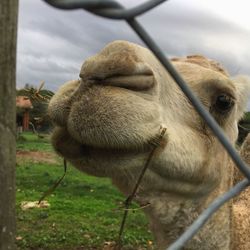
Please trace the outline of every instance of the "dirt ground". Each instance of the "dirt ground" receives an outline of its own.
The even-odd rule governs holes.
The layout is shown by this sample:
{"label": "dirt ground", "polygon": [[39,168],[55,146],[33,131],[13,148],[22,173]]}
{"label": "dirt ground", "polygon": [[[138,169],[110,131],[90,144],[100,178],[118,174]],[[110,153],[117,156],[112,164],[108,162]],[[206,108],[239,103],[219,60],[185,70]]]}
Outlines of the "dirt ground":
{"label": "dirt ground", "polygon": [[31,161],[35,163],[42,162],[53,164],[58,162],[58,156],[56,156],[56,154],[51,152],[33,151],[27,151],[17,150],[16,154],[17,162],[24,161]]}

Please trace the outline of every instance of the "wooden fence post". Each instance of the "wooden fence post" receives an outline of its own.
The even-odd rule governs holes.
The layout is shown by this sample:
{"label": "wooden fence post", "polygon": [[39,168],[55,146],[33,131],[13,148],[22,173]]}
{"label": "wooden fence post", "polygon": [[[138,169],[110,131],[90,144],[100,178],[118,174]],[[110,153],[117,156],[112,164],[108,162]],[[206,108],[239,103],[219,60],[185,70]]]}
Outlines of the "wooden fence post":
{"label": "wooden fence post", "polygon": [[16,48],[17,26],[18,0],[1,0],[0,3],[0,250],[12,250],[16,248],[15,245],[15,168],[16,134],[16,121],[15,123],[16,116],[15,112],[16,78]]}

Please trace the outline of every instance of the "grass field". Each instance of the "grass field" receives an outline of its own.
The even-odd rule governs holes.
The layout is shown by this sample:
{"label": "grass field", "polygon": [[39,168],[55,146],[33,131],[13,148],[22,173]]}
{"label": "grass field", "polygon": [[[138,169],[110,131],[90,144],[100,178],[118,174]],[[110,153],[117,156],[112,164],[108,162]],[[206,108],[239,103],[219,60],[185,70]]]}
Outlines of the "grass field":
{"label": "grass field", "polygon": [[[63,174],[63,167],[62,160],[54,154],[48,138],[41,139],[30,133],[24,133],[17,143],[17,152],[16,185],[17,190],[16,194],[17,224],[17,245],[19,250],[29,249],[36,250],[73,250],[114,249],[108,245],[117,239],[120,224],[123,212],[117,208],[121,205],[125,198],[112,186],[110,180],[88,176],[76,170],[71,166],[69,166],[64,180],[57,188],[52,195],[46,198],[50,205],[48,208],[34,208],[23,211],[20,206],[22,201],[36,201],[40,198],[44,191],[48,190]],[[152,242],[152,237],[147,228],[147,221],[141,210],[136,210],[136,212],[130,213],[128,219],[125,230],[124,239],[124,249],[153,249]]]}

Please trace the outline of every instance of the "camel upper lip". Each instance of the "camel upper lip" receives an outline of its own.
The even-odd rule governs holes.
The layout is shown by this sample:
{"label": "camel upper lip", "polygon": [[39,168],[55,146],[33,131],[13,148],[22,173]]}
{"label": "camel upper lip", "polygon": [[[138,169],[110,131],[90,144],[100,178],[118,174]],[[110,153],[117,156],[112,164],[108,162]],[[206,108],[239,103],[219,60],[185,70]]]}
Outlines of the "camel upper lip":
{"label": "camel upper lip", "polygon": [[99,84],[107,86],[112,86],[124,88],[134,90],[140,91],[149,89],[153,87],[154,83],[154,78],[153,74],[134,74],[132,75],[115,75],[102,79],[94,78],[90,79],[95,81]]}

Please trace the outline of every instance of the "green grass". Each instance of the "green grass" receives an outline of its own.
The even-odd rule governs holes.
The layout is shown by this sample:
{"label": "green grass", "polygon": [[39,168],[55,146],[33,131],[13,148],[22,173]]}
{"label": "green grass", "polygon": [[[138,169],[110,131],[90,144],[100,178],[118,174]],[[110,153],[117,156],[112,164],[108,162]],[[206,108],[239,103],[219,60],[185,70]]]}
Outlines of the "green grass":
{"label": "green grass", "polygon": [[[21,210],[20,205],[22,201],[34,201],[39,199],[44,191],[49,189],[63,173],[63,164],[33,163],[27,160],[18,162],[16,172],[17,178],[16,183],[17,187],[16,198],[17,202],[16,206],[17,210],[17,235],[19,238],[17,245],[19,250],[30,249],[39,250],[94,249],[102,249],[104,242],[116,241],[123,212],[117,209],[125,199],[112,185],[109,179],[92,177],[82,173],[70,166],[69,167],[65,178],[52,195],[46,198],[50,204],[50,208]],[[147,228],[147,221],[142,211],[138,210],[129,214],[124,236],[124,249],[137,249],[140,245],[141,249],[151,249],[148,245],[148,241],[152,241],[152,237]],[[46,139],[40,140],[35,135],[29,134],[25,134],[26,142],[18,143],[17,148],[20,148],[20,144],[26,150],[42,149],[47,151],[51,150]]]}
{"label": "green grass", "polygon": [[44,135],[44,138],[40,138],[36,135],[31,132],[24,132],[26,133],[22,133],[20,137],[18,138],[17,143],[17,150],[21,150],[36,151],[52,151],[52,147],[49,141],[49,135]]}

